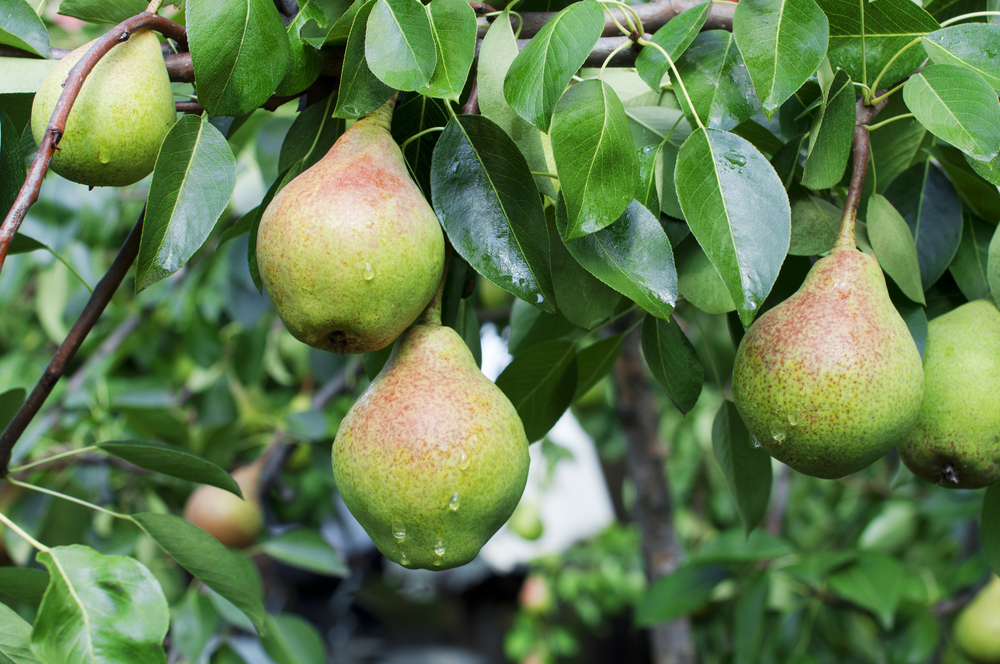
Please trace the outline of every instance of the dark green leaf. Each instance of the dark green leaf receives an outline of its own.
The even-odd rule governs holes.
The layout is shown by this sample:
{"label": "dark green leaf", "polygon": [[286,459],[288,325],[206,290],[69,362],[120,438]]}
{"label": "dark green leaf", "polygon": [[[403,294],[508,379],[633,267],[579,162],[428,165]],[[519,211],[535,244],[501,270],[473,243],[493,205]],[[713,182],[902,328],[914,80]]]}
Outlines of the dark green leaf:
{"label": "dark green leaf", "polygon": [[807,256],[819,255],[832,249],[837,236],[842,211],[826,200],[811,195],[806,198],[797,200],[791,204],[791,236],[788,255]]}
{"label": "dark green leaf", "polygon": [[322,9],[312,0],[305,0],[296,16],[287,27],[286,32],[290,50],[290,65],[288,71],[275,90],[275,94],[281,96],[290,96],[299,94],[308,88],[317,78],[321,71],[323,62],[322,57],[313,46],[302,41],[300,34],[305,24],[309,21],[321,21],[325,22],[326,18]]}
{"label": "dark green leaf", "polygon": [[419,0],[377,0],[368,17],[365,44],[365,58],[373,74],[388,86],[400,90],[416,90],[426,86],[434,73],[437,58],[428,14]]}
{"label": "dark green leaf", "polygon": [[149,3],[144,0],[62,0],[58,7],[60,15],[71,16],[92,23],[102,23],[117,24],[144,11]]}
{"label": "dark green leaf", "polygon": [[686,414],[694,407],[700,395],[704,378],[704,369],[693,346],[679,326],[676,319],[665,320],[648,316],[643,322],[641,334],[641,344],[644,358],[653,376],[664,389],[672,402],[681,412]]}
{"label": "dark green leaf", "polygon": [[174,646],[191,660],[196,661],[219,626],[220,617],[213,607],[210,599],[201,592],[199,586],[190,587],[182,600],[172,605],[171,638]]}
{"label": "dark green leaf", "polygon": [[741,529],[736,528],[725,531],[709,541],[688,559],[691,564],[709,564],[740,565],[789,556],[795,552],[791,544],[785,539],[760,529],[754,530],[748,534]]}
{"label": "dark green leaf", "polygon": [[[929,137],[925,128],[913,118],[908,118],[891,122],[869,132],[871,141],[870,153],[871,157],[869,177],[866,178],[863,196],[863,201],[872,193],[882,193],[903,172],[912,166],[927,159],[927,154],[921,149],[925,139]],[[892,95],[888,104],[878,116],[878,123],[909,113],[901,95]]]}
{"label": "dark green leaf", "polygon": [[298,528],[260,543],[258,547],[270,556],[290,565],[328,576],[344,577],[349,575],[349,570],[344,560],[322,537],[318,531],[306,528]]}
{"label": "dark green leaf", "polygon": [[766,631],[767,600],[770,587],[770,576],[766,569],[757,575],[743,591],[736,605],[734,631],[734,664],[754,664],[760,661],[759,655]]}
{"label": "dark green leaf", "polygon": [[900,288],[906,296],[915,302],[925,304],[916,247],[911,232],[904,219],[884,196],[876,194],[869,200],[867,222],[869,239],[882,268]]}
{"label": "dark green leaf", "polygon": [[570,253],[563,242],[556,227],[554,210],[550,207],[545,209],[549,226],[550,255],[553,286],[559,312],[568,322],[585,329],[591,329],[609,317],[621,300],[621,294],[608,286],[587,271]]}
{"label": "dark green leaf", "polygon": [[[0,14],[0,44],[14,47],[45,58],[52,56],[46,27],[34,10],[25,0],[7,0]],[[64,4],[71,4],[70,0]]]}
{"label": "dark green leaf", "polygon": [[[650,41],[662,47],[675,63],[696,37],[703,27],[711,9],[711,3],[702,3],[689,8],[671,19],[655,33]],[[662,79],[670,69],[669,64],[658,49],[646,45],[636,59],[636,68],[639,75],[653,90],[659,90]]]}
{"label": "dark green leaf", "polygon": [[745,532],[750,533],[763,519],[769,499],[772,481],[771,458],[751,437],[733,402],[725,400],[720,408],[714,421],[712,432],[713,449],[735,502]]}
{"label": "dark green leaf", "polygon": [[0,570],[0,593],[33,604],[38,604],[41,600],[49,581],[49,575],[43,570],[35,568],[27,568],[12,566],[2,566]]}
{"label": "dark green leaf", "polygon": [[903,319],[914,341],[920,355],[922,357],[925,349],[928,327],[928,322],[924,308],[920,305],[907,302],[896,304],[897,311]]}
{"label": "dark green leaf", "polygon": [[995,225],[1000,219],[1000,193],[996,186],[983,179],[972,167],[964,154],[955,148],[944,144],[939,143],[927,149],[927,152],[937,159],[962,200],[974,214]]}
{"label": "dark green leaf", "polygon": [[326,664],[327,655],[323,640],[315,627],[304,619],[289,613],[278,615],[268,615],[267,624],[267,631],[262,640],[263,647],[276,664]]}
{"label": "dark green leaf", "polygon": [[953,25],[933,32],[925,36],[922,41],[924,47],[933,62],[940,64],[949,64],[967,67],[980,75],[993,89],[1000,90],[1000,64],[995,56],[1000,50],[1000,25],[974,23],[969,24]]}
{"label": "dark green leaf", "polygon": [[239,487],[229,474],[219,466],[185,450],[164,445],[137,441],[117,441],[100,443],[96,447],[147,470],[198,483],[212,485],[242,497]]}
{"label": "dark green leaf", "polygon": [[309,168],[325,155],[344,131],[344,121],[332,117],[334,98],[332,95],[309,107],[298,115],[286,134],[281,146],[278,162],[278,172],[283,172],[300,162],[297,167],[300,173]]}
{"label": "dark green leaf", "polygon": [[508,347],[509,352],[516,356],[534,345],[567,336],[576,330],[576,327],[562,316],[543,312],[521,300],[516,300],[512,306],[510,318],[511,332]]}
{"label": "dark green leaf", "polygon": [[0,107],[0,209],[6,216],[6,211],[10,210],[26,178],[25,162],[20,143],[20,135],[5,111]]}
{"label": "dark green leaf", "polygon": [[991,567],[995,573],[1000,574],[1000,484],[993,484],[985,491],[980,519],[980,527],[982,542]]}
{"label": "dark green leaf", "polygon": [[[753,85],[731,33],[721,30],[711,30],[699,34],[685,53],[676,63],[678,71],[688,92],[697,114],[709,128],[727,130],[733,128],[754,115],[760,107]],[[683,93],[678,92],[678,100],[685,112],[690,116],[692,112]]]}
{"label": "dark green leaf", "polygon": [[344,59],[334,114],[338,118],[360,118],[382,106],[395,91],[376,77],[369,67],[366,58],[366,25],[377,0],[370,0],[359,7],[355,14],[344,54]]}
{"label": "dark green leaf", "polygon": [[493,122],[481,116],[462,116],[450,120],[435,148],[431,171],[431,183],[434,208],[455,249],[477,272],[505,290],[545,311],[555,312],[548,248],[549,241],[544,213],[526,161],[509,137]]}
{"label": "dark green leaf", "polygon": [[716,585],[726,577],[726,573],[722,568],[715,566],[706,566],[684,565],[670,574],[660,578],[653,584],[639,602],[636,608],[635,623],[641,626],[649,626],[674,619],[689,613],[707,603]]}
{"label": "dark green leaf", "polygon": [[833,572],[856,560],[858,552],[853,550],[846,551],[827,551],[815,552],[804,555],[800,561],[782,569],[794,578],[814,588],[820,588],[826,586],[826,578]]}
{"label": "dark green leaf", "polygon": [[457,102],[463,90],[475,53],[477,27],[475,13],[469,3],[462,0],[433,0],[425,7],[429,15],[437,56],[436,66],[432,77],[424,93],[434,97],[442,97]]}
{"label": "dark green leaf", "polygon": [[694,237],[689,235],[677,248],[678,291],[683,298],[699,309],[710,314],[724,314],[735,310],[735,305],[723,281]]}
{"label": "dark green leaf", "polygon": [[786,145],[770,130],[753,119],[749,119],[732,129],[731,132],[745,139],[755,146],[762,154],[774,156]]}
{"label": "dark green leaf", "polygon": [[987,273],[987,280],[995,301],[1000,294],[1000,225],[997,231],[995,231],[988,250]]}
{"label": "dark green leaf", "polygon": [[[402,102],[397,105],[394,112],[391,133],[395,141],[401,145],[416,134],[431,128],[443,128],[450,118],[446,106],[447,102],[416,94],[408,94]],[[404,156],[413,174],[425,197],[430,198],[431,188],[431,167],[434,149],[441,135],[441,131],[433,131],[422,135],[408,143],[404,151]]]}
{"label": "dark green leaf", "polygon": [[578,352],[576,357],[577,371],[577,384],[573,398],[574,402],[582,397],[588,390],[599,382],[611,369],[620,354],[624,338],[622,335],[616,335],[599,341]]}
{"label": "dark green leaf", "polygon": [[638,150],[639,177],[634,197],[639,203],[646,207],[655,218],[660,218],[660,208],[657,190],[656,166],[660,159],[661,145],[643,147]]}
{"label": "dark green leaf", "polygon": [[577,383],[577,370],[573,343],[565,341],[552,341],[534,346],[515,357],[496,380],[496,384],[514,405],[523,423],[528,440],[532,442],[539,440],[552,428],[572,401]]}
{"label": "dark green leaf", "polygon": [[952,276],[964,296],[970,301],[986,297],[990,292],[987,270],[989,244],[996,228],[967,212],[963,217],[961,241],[949,269]]}
{"label": "dark green leaf", "polygon": [[0,603],[0,661],[4,664],[41,664],[32,653],[30,645],[32,626],[6,605]]}
{"label": "dark green leaf", "polygon": [[855,564],[829,577],[829,587],[831,592],[872,612],[884,629],[891,629],[893,625],[897,606],[901,597],[904,575],[904,571],[900,563],[884,554],[873,552],[863,552]]}
{"label": "dark green leaf", "polygon": [[0,393],[0,432],[6,427],[25,401],[26,397],[26,390],[22,388],[16,388]]}
{"label": "dark green leaf", "polygon": [[810,135],[809,151],[802,179],[802,185],[816,190],[834,187],[842,178],[850,155],[856,119],[856,97],[855,90],[850,78],[844,70],[838,70],[828,92],[824,97],[824,105],[814,121]]}

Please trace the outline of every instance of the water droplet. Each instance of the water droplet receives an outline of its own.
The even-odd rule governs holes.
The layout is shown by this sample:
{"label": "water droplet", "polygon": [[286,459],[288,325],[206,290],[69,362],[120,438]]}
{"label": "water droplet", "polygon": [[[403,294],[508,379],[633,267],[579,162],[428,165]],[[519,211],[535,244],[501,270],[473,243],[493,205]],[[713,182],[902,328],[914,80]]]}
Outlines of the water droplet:
{"label": "water droplet", "polygon": [[458,510],[460,506],[460,500],[459,493],[455,492],[448,501],[447,508],[454,512]]}
{"label": "water droplet", "polygon": [[771,429],[771,433],[772,437],[777,444],[780,445],[785,441],[786,435],[785,431],[781,427],[776,426]]}
{"label": "water droplet", "polygon": [[464,451],[460,451],[459,466],[460,470],[465,470],[471,465],[471,461]]}
{"label": "water droplet", "polygon": [[99,149],[99,153],[98,156],[100,163],[105,164],[109,163],[111,159],[110,155],[106,154],[102,149]]}
{"label": "water droplet", "polygon": [[746,157],[738,153],[730,153],[725,155],[725,159],[736,166],[744,166],[746,163]]}
{"label": "water droplet", "polygon": [[751,439],[753,447],[758,449],[762,447],[760,443],[756,438],[752,436]]}
{"label": "water droplet", "polygon": [[438,556],[442,556],[446,553],[446,548],[442,540],[438,539],[434,546],[434,553]]}
{"label": "water droplet", "polygon": [[404,552],[400,552],[400,564],[405,567],[407,567],[410,565],[410,561],[408,556]]}
{"label": "water droplet", "polygon": [[406,535],[405,525],[397,522],[392,524],[392,532],[393,536],[396,540],[401,541],[405,539]]}
{"label": "water droplet", "polygon": [[371,280],[375,276],[375,272],[370,263],[366,262],[362,271],[362,275],[365,280]]}
{"label": "water droplet", "polygon": [[460,167],[460,162],[456,161],[451,165],[450,173],[453,175],[457,175]]}
{"label": "water droplet", "polygon": [[544,298],[541,294],[537,294],[536,297],[536,304],[540,304],[544,302]]}
{"label": "water droplet", "polygon": [[793,411],[788,414],[788,419],[789,425],[794,427],[798,424],[799,420],[798,414]]}

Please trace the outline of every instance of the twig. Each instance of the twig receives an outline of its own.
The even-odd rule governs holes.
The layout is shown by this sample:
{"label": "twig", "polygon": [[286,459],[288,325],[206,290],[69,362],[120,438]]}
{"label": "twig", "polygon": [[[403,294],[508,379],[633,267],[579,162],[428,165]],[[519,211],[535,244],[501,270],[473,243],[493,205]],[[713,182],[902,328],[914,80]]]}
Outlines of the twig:
{"label": "twig", "polygon": [[[680,13],[701,3],[704,0],[665,0],[663,1],[632,5],[632,9],[636,12],[642,22],[644,31],[654,32]],[[735,5],[726,3],[713,3],[706,21],[704,29],[719,29],[731,31]],[[555,16],[556,12],[527,12],[521,14],[523,21],[521,36],[530,37],[538,33],[545,24]],[[621,34],[612,17],[607,17],[602,35],[607,36]],[[511,26],[516,29],[516,24]]]}
{"label": "twig", "polygon": [[80,316],[55,354],[46,370],[25,402],[0,436],[0,478],[6,476],[12,449],[28,425],[38,412],[113,296],[137,256],[145,212],[145,206],[135,225],[109,269],[99,282]]}
{"label": "twig", "polygon": [[184,101],[182,102],[175,102],[176,111],[187,114],[195,114],[200,115],[204,113],[204,109],[197,101]]}

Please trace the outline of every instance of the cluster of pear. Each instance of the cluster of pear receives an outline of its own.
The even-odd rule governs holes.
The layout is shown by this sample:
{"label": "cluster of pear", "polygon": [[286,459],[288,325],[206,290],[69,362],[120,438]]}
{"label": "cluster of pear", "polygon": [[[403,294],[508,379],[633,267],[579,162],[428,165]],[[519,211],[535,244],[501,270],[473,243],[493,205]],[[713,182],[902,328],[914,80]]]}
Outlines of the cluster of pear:
{"label": "cluster of pear", "polygon": [[513,512],[525,487],[528,463],[528,443],[521,420],[510,401],[480,370],[460,335],[440,322],[440,290],[444,269],[444,236],[436,215],[410,177],[401,152],[389,133],[394,103],[393,99],[346,130],[324,157],[285,186],[269,204],[260,221],[255,249],[261,278],[282,321],[295,337],[313,347],[339,353],[362,353],[383,349],[399,337],[386,364],[342,421],[333,446],[333,466],[338,489],[347,506],[385,556],[403,566],[442,570],[468,563]]}
{"label": "cluster of pear", "polygon": [[839,241],[829,255],[816,261],[797,293],[762,315],[748,330],[737,351],[733,379],[733,399],[756,444],[797,471],[820,478],[836,479],[864,468],[897,446],[902,460],[918,477],[948,488],[977,488],[996,482],[1000,473],[1000,312],[990,300],[969,302],[929,322],[924,354],[921,358],[910,332],[891,301],[877,259],[856,249],[852,242]]}

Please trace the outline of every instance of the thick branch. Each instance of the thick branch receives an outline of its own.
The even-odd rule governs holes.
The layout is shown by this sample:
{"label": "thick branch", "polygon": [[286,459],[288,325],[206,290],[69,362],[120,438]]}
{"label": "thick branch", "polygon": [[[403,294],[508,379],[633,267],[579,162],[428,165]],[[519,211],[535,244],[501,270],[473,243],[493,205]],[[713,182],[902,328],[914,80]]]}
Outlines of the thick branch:
{"label": "thick branch", "polygon": [[[631,6],[641,19],[644,32],[654,32],[680,13],[703,2],[703,0],[663,0],[663,1],[640,4]],[[731,31],[735,4],[713,3],[704,30],[719,29]],[[555,16],[556,12],[527,12],[522,14],[523,24],[520,37],[531,37],[538,33],[545,24]],[[621,35],[620,31],[610,16],[606,18],[603,36]],[[517,28],[516,17],[512,22],[513,29]]]}
{"label": "thick branch", "polygon": [[0,477],[6,476],[11,451],[26,428],[38,412],[117,290],[136,257],[138,252],[145,212],[144,208],[124,244],[107,272],[98,284],[80,316],[55,354],[48,367],[25,402],[0,436]]}

